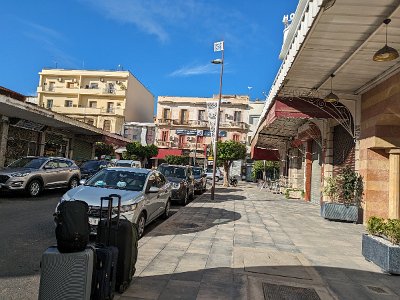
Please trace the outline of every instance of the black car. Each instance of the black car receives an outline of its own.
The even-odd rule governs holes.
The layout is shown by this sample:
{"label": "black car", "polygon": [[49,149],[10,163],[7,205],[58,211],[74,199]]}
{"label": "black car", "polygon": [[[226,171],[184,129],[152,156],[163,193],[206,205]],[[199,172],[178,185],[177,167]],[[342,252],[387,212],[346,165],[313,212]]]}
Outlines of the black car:
{"label": "black car", "polygon": [[96,173],[100,170],[104,168],[112,166],[110,165],[112,164],[108,161],[104,160],[89,160],[85,162],[80,166],[81,176],[82,179],[86,179],[90,177]]}
{"label": "black car", "polygon": [[172,190],[171,201],[179,201],[183,205],[187,205],[188,201],[193,199],[195,190],[194,187],[194,178],[192,168],[189,166],[181,166],[177,165],[161,164],[157,169],[166,177],[168,181],[172,183]]}
{"label": "black car", "polygon": [[198,167],[193,167],[194,184],[195,192],[199,193],[200,194],[206,191],[207,177],[207,175],[202,168]]}

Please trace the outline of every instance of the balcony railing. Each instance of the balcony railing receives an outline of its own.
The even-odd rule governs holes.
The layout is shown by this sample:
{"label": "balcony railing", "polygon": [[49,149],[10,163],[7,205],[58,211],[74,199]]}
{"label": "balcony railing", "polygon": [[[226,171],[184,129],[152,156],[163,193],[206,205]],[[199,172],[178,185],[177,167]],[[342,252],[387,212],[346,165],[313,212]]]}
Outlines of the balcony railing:
{"label": "balcony railing", "polygon": [[172,121],[172,119],[158,119],[158,124],[161,125],[171,125]]}
{"label": "balcony railing", "polygon": [[127,93],[126,92],[125,90],[105,88],[101,89],[102,88],[78,87],[70,87],[70,88],[63,86],[56,86],[52,87],[47,86],[43,87],[39,87],[37,88],[37,92],[47,92],[65,94],[72,94],[70,93],[76,94],[81,93],[79,94],[96,95],[108,95],[123,96]]}
{"label": "balcony railing", "polygon": [[157,146],[162,147],[170,147],[170,143],[169,141],[165,141],[157,140]]}
{"label": "balcony railing", "polygon": [[221,121],[220,123],[220,127],[223,128],[236,128],[240,129],[245,130],[249,128],[249,126],[248,124],[244,122],[226,121]]}
{"label": "balcony railing", "polygon": [[63,114],[78,114],[93,115],[110,114],[115,115],[119,115],[123,116],[124,114],[124,109],[120,108],[115,108],[111,109],[103,108],[82,107],[71,107],[57,106],[53,106],[52,109],[54,111]]}

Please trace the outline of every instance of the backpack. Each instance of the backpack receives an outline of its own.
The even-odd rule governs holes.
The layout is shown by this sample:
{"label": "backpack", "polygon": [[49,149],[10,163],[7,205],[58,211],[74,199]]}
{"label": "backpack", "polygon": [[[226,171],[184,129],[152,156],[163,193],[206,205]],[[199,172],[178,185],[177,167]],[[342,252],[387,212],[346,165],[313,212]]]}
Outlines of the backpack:
{"label": "backpack", "polygon": [[57,247],[59,251],[65,253],[83,251],[86,247],[89,241],[89,237],[90,229],[88,213],[89,207],[86,202],[77,200],[73,201],[63,201],[59,206],[55,216],[56,226],[55,230],[57,242]]}

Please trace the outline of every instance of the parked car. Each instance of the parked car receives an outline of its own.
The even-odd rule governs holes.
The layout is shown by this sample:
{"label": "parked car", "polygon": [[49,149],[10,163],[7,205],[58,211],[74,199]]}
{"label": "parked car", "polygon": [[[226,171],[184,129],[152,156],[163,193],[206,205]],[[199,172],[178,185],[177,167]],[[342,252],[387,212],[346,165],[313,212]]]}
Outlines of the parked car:
{"label": "parked car", "polygon": [[[205,172],[205,173],[207,177],[205,178],[212,180],[213,174],[213,170],[212,166],[208,168],[207,168]],[[221,171],[220,171],[218,167],[216,169],[215,179],[217,183],[220,179],[223,179],[223,175]]]}
{"label": "parked car", "polygon": [[200,194],[206,191],[207,180],[207,176],[202,168],[198,167],[193,167],[194,184],[195,192],[200,193]]}
{"label": "parked car", "polygon": [[83,162],[80,167],[81,177],[82,179],[86,179],[90,177],[99,171],[100,169],[108,167],[111,167],[111,163],[109,161],[103,160],[90,160]]}
{"label": "parked car", "polygon": [[192,168],[189,166],[181,166],[177,165],[161,164],[158,169],[172,184],[172,189],[171,200],[175,201],[179,201],[182,205],[186,205],[190,199],[191,201],[194,197],[194,178],[192,172]]}
{"label": "parked car", "polygon": [[[143,235],[144,229],[148,224],[160,216],[167,218],[170,212],[171,194],[171,185],[160,172],[146,169],[132,168],[113,167],[103,169],[87,180],[82,180],[81,185],[69,191],[63,195],[60,201],[81,200],[86,202],[89,206],[89,222],[91,226],[91,234],[96,235],[100,212],[100,198],[113,194],[117,194],[121,195],[121,216],[138,225],[139,232],[139,236]],[[115,201],[113,213],[116,214],[118,203]],[[105,208],[103,212],[105,218],[107,212]]]}
{"label": "parked car", "polygon": [[140,168],[142,167],[140,161],[134,160],[118,160],[115,164],[116,167],[125,167]]}
{"label": "parked car", "polygon": [[0,169],[0,190],[21,191],[25,191],[32,197],[38,196],[43,189],[64,188],[66,187],[71,188],[78,186],[80,178],[81,177],[79,167],[71,160],[61,157],[42,157],[31,156],[18,159],[5,168]]}

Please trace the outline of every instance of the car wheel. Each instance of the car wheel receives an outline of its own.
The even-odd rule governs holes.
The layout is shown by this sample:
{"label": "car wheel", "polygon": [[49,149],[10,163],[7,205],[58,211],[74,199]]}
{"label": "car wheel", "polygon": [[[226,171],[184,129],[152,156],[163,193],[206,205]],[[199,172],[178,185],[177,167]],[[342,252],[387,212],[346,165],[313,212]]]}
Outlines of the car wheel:
{"label": "car wheel", "polygon": [[145,225],[146,221],[146,218],[143,212],[139,215],[137,223],[138,231],[138,238],[141,238],[144,232]]}
{"label": "car wheel", "polygon": [[79,182],[77,178],[76,177],[72,177],[74,178],[71,178],[68,185],[69,189],[72,189],[78,186],[79,184]]}
{"label": "car wheel", "polygon": [[163,219],[167,219],[170,215],[171,200],[169,198],[166,204],[164,212],[162,216]]}
{"label": "car wheel", "polygon": [[187,189],[184,196],[185,197],[181,200],[181,204],[184,206],[188,203],[189,193]]}
{"label": "car wheel", "polygon": [[42,189],[42,185],[40,181],[36,179],[30,182],[27,187],[27,191],[29,195],[29,196],[34,197],[38,196],[40,193]]}

